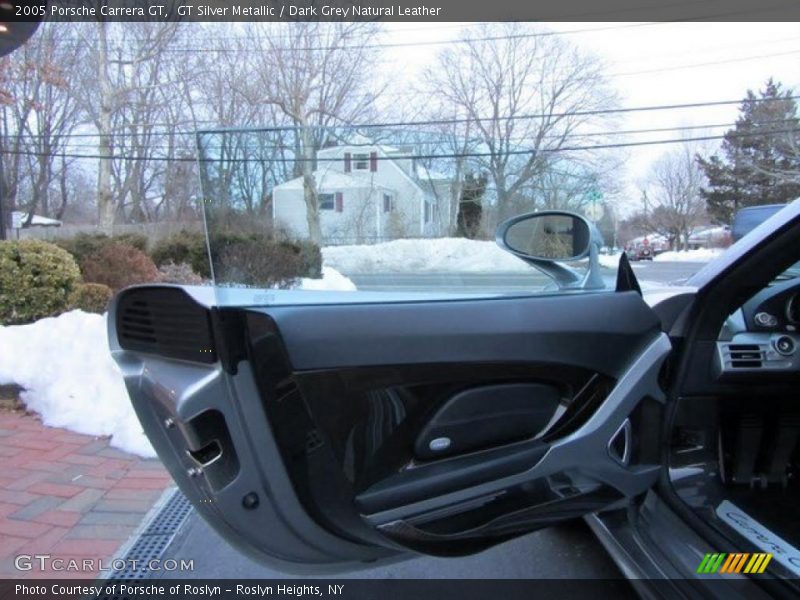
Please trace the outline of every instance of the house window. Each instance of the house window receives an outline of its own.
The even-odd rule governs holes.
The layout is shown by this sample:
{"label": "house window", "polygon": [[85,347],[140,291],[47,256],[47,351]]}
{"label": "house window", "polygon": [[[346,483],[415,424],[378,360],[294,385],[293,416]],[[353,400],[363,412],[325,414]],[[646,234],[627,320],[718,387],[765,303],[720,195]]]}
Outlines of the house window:
{"label": "house window", "polygon": [[320,210],[334,210],[335,206],[335,195],[332,193],[323,193],[318,196]]}
{"label": "house window", "polygon": [[388,194],[383,194],[383,212],[386,213],[392,212],[394,209],[394,202],[392,196]]}
{"label": "house window", "polygon": [[370,155],[366,153],[353,154],[354,170],[369,170],[370,166]]}

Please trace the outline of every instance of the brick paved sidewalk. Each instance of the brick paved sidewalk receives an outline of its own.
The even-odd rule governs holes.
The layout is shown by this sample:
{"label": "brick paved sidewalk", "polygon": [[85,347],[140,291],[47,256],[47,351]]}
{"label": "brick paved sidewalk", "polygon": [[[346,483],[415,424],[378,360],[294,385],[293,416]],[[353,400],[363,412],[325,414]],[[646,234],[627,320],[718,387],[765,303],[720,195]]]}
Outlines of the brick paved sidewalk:
{"label": "brick paved sidewalk", "polygon": [[96,572],[76,573],[32,570],[22,573],[14,567],[14,557],[23,554],[50,554],[53,558],[72,559],[100,559],[121,558],[117,553],[171,482],[169,476],[157,460],[140,458],[109,447],[107,439],[81,435],[61,429],[45,427],[35,416],[17,412],[0,412],[0,577],[96,577]]}

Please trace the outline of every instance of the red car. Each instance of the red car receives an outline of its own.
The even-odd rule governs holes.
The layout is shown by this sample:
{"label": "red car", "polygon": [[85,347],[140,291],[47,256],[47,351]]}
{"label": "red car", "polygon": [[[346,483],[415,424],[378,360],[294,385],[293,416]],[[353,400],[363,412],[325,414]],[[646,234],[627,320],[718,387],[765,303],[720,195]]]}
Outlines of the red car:
{"label": "red car", "polygon": [[626,251],[629,261],[649,260],[653,260],[654,253],[652,247],[645,242],[632,245],[626,248]]}

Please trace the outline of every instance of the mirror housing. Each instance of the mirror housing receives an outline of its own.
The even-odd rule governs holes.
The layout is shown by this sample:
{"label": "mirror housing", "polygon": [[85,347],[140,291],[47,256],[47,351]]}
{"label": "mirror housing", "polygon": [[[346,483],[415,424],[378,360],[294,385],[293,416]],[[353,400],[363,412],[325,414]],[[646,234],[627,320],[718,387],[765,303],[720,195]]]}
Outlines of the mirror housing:
{"label": "mirror housing", "polygon": [[[561,289],[602,289],[606,287],[601,277],[598,256],[599,250],[603,243],[602,236],[594,225],[582,216],[575,213],[564,211],[543,211],[519,215],[501,223],[496,230],[496,242],[498,246],[534,266],[552,278]],[[560,263],[562,261],[574,261],[583,259],[589,257],[589,267],[587,273],[583,274]]]}
{"label": "mirror housing", "polygon": [[[0,23],[3,27],[0,33],[0,57],[8,55],[28,41],[38,28],[42,20],[44,15],[38,14],[34,16],[26,16],[21,18],[16,16],[16,3],[5,2],[0,4]],[[36,8],[38,12],[39,5],[44,6],[46,12],[47,6],[47,1],[36,2]]]}
{"label": "mirror housing", "polygon": [[586,220],[572,213],[549,211],[518,216],[504,222],[498,230],[498,242],[504,249],[524,258],[551,261],[570,261],[583,259],[589,252],[591,239],[591,227]]}

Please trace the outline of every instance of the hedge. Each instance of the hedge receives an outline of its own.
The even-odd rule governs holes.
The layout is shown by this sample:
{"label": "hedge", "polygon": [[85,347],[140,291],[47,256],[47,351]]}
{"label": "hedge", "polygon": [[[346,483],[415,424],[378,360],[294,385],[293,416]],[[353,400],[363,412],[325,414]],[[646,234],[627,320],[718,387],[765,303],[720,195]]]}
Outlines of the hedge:
{"label": "hedge", "polygon": [[0,241],[0,324],[22,324],[58,314],[69,308],[70,297],[75,287],[80,283],[81,275],[80,270],[74,258],[63,249],[53,244],[38,240]]}
{"label": "hedge", "polygon": [[112,289],[104,284],[92,283],[81,283],[76,286],[70,297],[70,309],[77,309],[92,313],[103,314],[107,309],[108,304],[113,295]]}
{"label": "hedge", "polygon": [[108,244],[125,244],[133,247],[142,252],[147,252],[148,242],[147,237],[141,234],[122,234],[114,236],[110,236],[100,233],[95,234],[89,233],[80,233],[71,238],[66,238],[55,241],[55,244],[66,250],[68,252],[73,255],[81,268],[84,261],[90,256],[97,253],[102,247]]}
{"label": "hedge", "polygon": [[151,259],[145,253],[130,245],[119,243],[105,243],[93,254],[84,259],[81,264],[81,268],[85,282],[103,284],[116,291],[131,285],[145,283],[158,282],[160,278],[157,268]]}
{"label": "hedge", "polygon": [[205,234],[183,230],[168,237],[154,245],[150,254],[152,259],[159,268],[169,263],[178,264],[186,263],[190,265],[194,272],[204,278],[210,278],[209,262]]}
{"label": "hedge", "polygon": [[[258,286],[287,285],[296,278],[302,277],[321,278],[322,256],[319,247],[309,241],[296,241],[277,239],[264,234],[252,233],[247,234],[228,232],[219,232],[211,236],[211,252],[217,282]],[[172,263],[188,263],[194,272],[205,278],[210,278],[209,255],[204,234],[182,231],[155,245],[151,254],[154,261],[159,267]]]}

